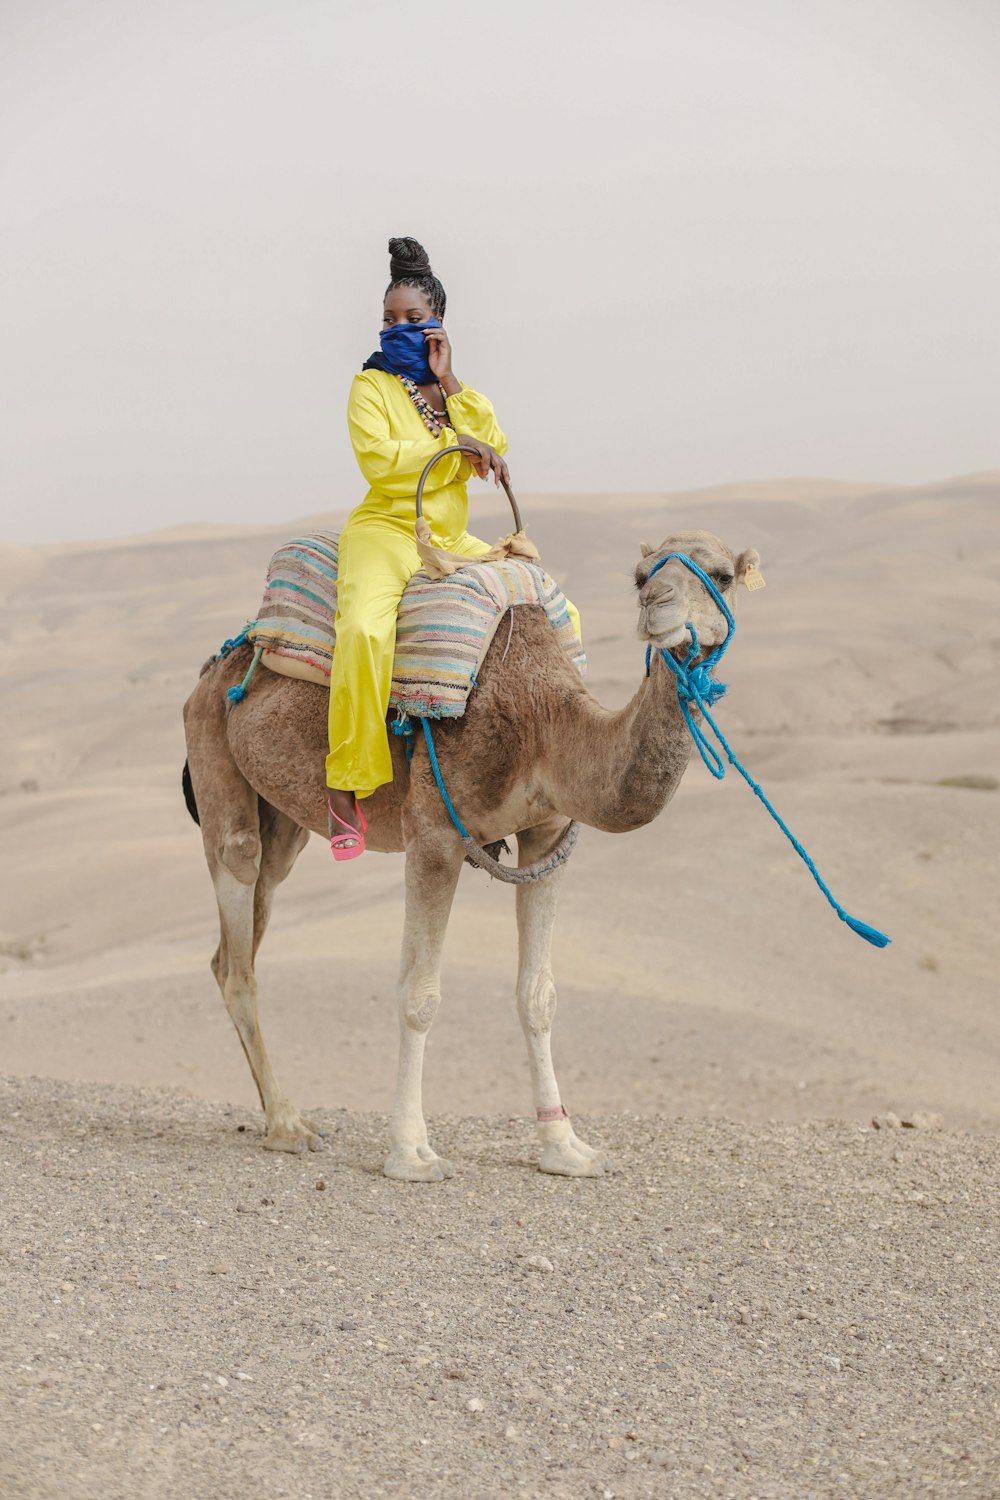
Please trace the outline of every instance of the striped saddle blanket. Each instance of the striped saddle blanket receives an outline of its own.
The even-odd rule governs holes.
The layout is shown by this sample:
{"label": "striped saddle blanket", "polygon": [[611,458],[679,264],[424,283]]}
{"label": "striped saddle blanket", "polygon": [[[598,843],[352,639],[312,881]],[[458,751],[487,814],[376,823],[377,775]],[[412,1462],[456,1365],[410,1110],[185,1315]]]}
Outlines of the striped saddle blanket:
{"label": "striped saddle blanket", "polygon": [[[502,616],[514,605],[536,605],[544,609],[565,652],[582,673],[587,662],[559,587],[537,564],[509,559],[499,562],[471,564],[438,581],[418,572],[407,586],[400,604],[390,705],[402,714],[432,718],[460,717]],[[329,680],[336,635],[338,535],[317,532],[292,540],[271,557],[261,609],[247,634],[255,647],[263,647],[262,664],[281,674],[326,684]]]}

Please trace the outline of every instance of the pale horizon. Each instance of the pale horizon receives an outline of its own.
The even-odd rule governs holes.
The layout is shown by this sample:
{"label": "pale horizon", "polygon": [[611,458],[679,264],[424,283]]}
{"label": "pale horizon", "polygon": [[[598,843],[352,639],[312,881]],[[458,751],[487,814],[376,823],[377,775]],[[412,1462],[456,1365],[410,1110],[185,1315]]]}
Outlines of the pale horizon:
{"label": "pale horizon", "polygon": [[[817,499],[833,498],[847,490],[860,496],[909,493],[944,495],[970,487],[986,487],[1000,482],[1000,469],[989,469],[904,483],[890,479],[879,480],[823,475],[789,475],[727,481],[675,490],[559,491],[516,492],[527,529],[531,530],[532,506],[544,508],[577,499],[587,504],[608,499],[625,505],[662,498],[667,505],[681,505],[702,499],[706,505],[720,501],[804,499],[804,493],[815,492]],[[46,537],[41,540],[0,540],[0,547],[32,549],[94,548],[144,542],[202,534],[248,531],[261,532],[321,523],[326,516],[346,516],[349,501],[344,506],[274,513],[259,519],[209,518],[172,520],[132,530]],[[490,483],[481,487],[473,481],[471,504],[478,498],[483,509],[498,507],[506,515],[506,503],[502,493]]]}

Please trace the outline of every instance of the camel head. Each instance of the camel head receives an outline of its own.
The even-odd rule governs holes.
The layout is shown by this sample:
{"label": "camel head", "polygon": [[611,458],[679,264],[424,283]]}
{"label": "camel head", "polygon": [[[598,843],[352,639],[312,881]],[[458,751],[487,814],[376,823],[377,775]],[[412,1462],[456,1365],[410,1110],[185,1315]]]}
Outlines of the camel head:
{"label": "camel head", "polygon": [[715,536],[705,531],[686,531],[670,535],[656,549],[641,543],[642,558],[636,569],[635,577],[640,609],[638,632],[640,639],[659,649],[675,650],[690,645],[689,621],[694,624],[700,646],[707,652],[723,641],[727,630],[726,620],[699,578],[680,562],[672,558],[651,577],[658,561],[671,552],[684,553],[710,577],[725,599],[730,609],[734,610],[737,585],[745,579],[748,568],[757,566],[760,557],[754,548],[735,555]]}

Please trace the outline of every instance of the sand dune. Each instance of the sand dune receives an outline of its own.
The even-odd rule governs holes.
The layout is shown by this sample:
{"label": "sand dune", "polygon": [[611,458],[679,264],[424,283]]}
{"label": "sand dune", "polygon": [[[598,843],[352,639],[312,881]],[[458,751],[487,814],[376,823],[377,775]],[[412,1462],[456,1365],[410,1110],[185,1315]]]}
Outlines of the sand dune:
{"label": "sand dune", "polygon": [[[378,856],[338,868],[314,839],[279,899],[258,967],[263,1022],[279,1077],[331,1134],[332,1154],[304,1163],[257,1150],[256,1094],[207,966],[218,932],[198,834],[180,799],[181,706],[202,662],[255,611],[269,553],[306,522],[289,519],[270,529],[190,526],[113,542],[2,549],[0,1072],[9,1075],[1,1161],[9,1258],[0,1286],[7,1340],[0,1381],[18,1416],[0,1438],[3,1493],[21,1496],[243,1495],[267,1471],[275,1494],[608,1496],[993,1495],[1000,1462],[995,1350],[985,1289],[997,1286],[995,1159],[998,1128],[1000,743],[1000,475],[913,488],[792,480],[683,495],[525,498],[523,508],[546,561],[584,611],[592,690],[610,706],[626,702],[642,673],[631,578],[640,543],[695,524],[761,552],[768,589],[742,599],[718,719],[849,910],[893,935],[877,953],[840,924],[748,789],[731,776],[718,786],[696,761],[663,818],[628,838],[584,833],[565,884],[555,952],[560,1001],[554,1044],[564,1097],[623,1168],[605,1183],[565,1184],[530,1171],[529,1094],[514,1006],[512,893],[464,871],[450,929],[441,1013],[428,1047],[425,1098],[462,1175],[423,1195],[378,1177],[395,1054],[394,982],[402,909],[402,861]],[[943,1130],[871,1132],[870,1118],[938,1116]],[[476,527],[489,536],[506,521],[503,506],[476,495]],[[268,1220],[220,1218],[276,1202]],[[540,1278],[522,1259],[535,1252],[555,1267]]]}
{"label": "sand dune", "polygon": [[[849,909],[893,934],[894,947],[879,955],[845,932],[748,790],[731,777],[718,787],[696,763],[661,821],[631,838],[586,835],[567,881],[556,951],[562,1004],[556,1040],[567,1096],[580,1107],[725,1114],[735,1118],[865,1117],[877,1108],[930,1108],[956,1125],[995,1129],[1000,1110],[989,1061],[996,1051],[998,793],[939,783],[1000,773],[1000,511],[1000,477],[980,476],[916,489],[793,480],[684,495],[526,499],[523,506],[545,558],[585,611],[592,690],[609,705],[625,702],[642,672],[629,579],[640,542],[695,523],[761,551],[768,589],[741,599],[739,630],[725,662],[731,689],[720,720]],[[251,1083],[206,969],[215,927],[210,885],[177,786],[183,751],[179,709],[201,662],[253,612],[270,550],[304,524],[291,519],[269,530],[190,526],[123,541],[5,549],[3,614],[4,742],[2,765],[4,1063],[10,1071],[163,1084],[251,1103]],[[394,951],[400,920],[401,861],[378,857],[344,872],[315,840],[292,877],[296,901],[278,904],[261,963],[263,1016],[282,1070],[300,1097],[353,1107],[385,1107],[392,1075]],[[483,967],[479,952],[511,950],[511,895],[470,871],[464,874],[448,947],[445,1006],[431,1043],[429,1102],[459,1111],[522,1109],[527,1086],[510,998],[513,961]],[[476,493],[477,524],[487,535],[505,519],[497,497]]]}

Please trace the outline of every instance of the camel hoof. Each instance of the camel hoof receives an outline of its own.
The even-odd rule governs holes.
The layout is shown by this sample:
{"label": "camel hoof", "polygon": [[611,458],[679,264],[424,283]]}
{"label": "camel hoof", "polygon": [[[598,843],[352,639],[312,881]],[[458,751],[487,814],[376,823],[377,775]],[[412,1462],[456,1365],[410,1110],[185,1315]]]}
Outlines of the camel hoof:
{"label": "camel hoof", "polygon": [[326,1150],[326,1143],[301,1116],[274,1125],[267,1133],[263,1143],[265,1149],[300,1154],[308,1152],[321,1152]]}
{"label": "camel hoof", "polygon": [[418,1182],[440,1182],[454,1176],[454,1168],[450,1162],[439,1157],[428,1148],[413,1150],[395,1148],[388,1156],[383,1167],[384,1175],[394,1180]]}
{"label": "camel hoof", "polygon": [[574,1138],[572,1141],[557,1141],[547,1143],[543,1148],[539,1163],[539,1170],[546,1173],[571,1177],[602,1177],[609,1169],[610,1164],[604,1155]]}

